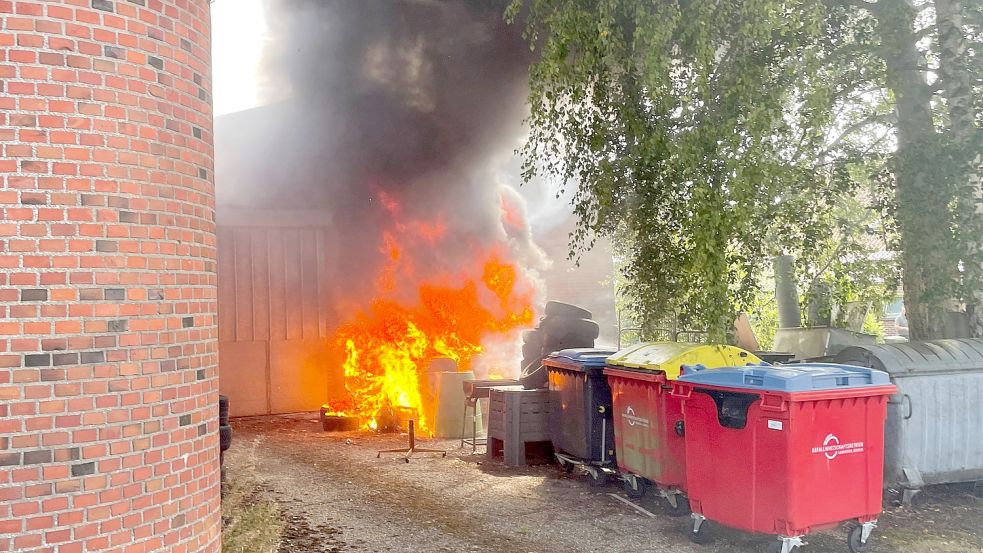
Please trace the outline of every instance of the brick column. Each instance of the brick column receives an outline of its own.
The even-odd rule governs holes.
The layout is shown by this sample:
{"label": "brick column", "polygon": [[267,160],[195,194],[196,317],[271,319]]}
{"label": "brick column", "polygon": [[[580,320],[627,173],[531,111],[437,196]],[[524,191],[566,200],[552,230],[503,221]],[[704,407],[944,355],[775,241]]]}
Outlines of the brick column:
{"label": "brick column", "polygon": [[219,551],[220,513],[218,456],[216,294],[209,8],[207,0],[0,0],[0,347],[0,551]]}

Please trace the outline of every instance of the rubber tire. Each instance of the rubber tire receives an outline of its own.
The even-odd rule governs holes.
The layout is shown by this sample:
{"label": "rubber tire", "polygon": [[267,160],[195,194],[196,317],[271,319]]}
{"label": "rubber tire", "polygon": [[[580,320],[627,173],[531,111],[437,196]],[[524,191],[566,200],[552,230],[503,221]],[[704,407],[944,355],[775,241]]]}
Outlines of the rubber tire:
{"label": "rubber tire", "polygon": [[532,363],[541,362],[545,356],[540,355],[532,356],[531,357],[525,356],[522,359],[520,366],[520,374],[527,367]]}
{"label": "rubber tire", "polygon": [[229,425],[229,400],[228,396],[224,395],[219,395],[219,421],[220,425]]}
{"label": "rubber tire", "polygon": [[543,348],[542,344],[530,343],[524,343],[522,346],[522,353],[524,358],[529,359],[535,359],[537,358],[542,359],[543,355]]}
{"label": "rubber tire", "polygon": [[585,309],[572,304],[551,300],[546,303],[544,312],[547,317],[553,316],[588,319],[592,318],[592,313]]}
{"label": "rubber tire", "polygon": [[863,553],[868,551],[871,540],[869,537],[866,543],[861,543],[862,533],[862,526],[854,526],[849,532],[847,538],[848,546],[851,553]]}
{"label": "rubber tire", "polygon": [[663,506],[666,514],[671,517],[681,517],[691,515],[691,508],[688,499],[680,494],[677,497],[677,506],[674,508],[667,498],[663,498]]}
{"label": "rubber tire", "polygon": [[648,483],[644,479],[636,477],[635,481],[638,483],[638,489],[632,487],[630,479],[623,479],[623,488],[628,496],[633,499],[640,499],[646,495],[648,487]]}
{"label": "rubber tire", "polygon": [[702,545],[709,544],[713,539],[713,530],[710,521],[706,520],[701,525],[699,533],[694,533],[691,527],[688,532],[690,541],[696,544]]}
{"label": "rubber tire", "polygon": [[588,471],[587,474],[587,482],[590,487],[599,488],[606,487],[610,482],[610,478],[608,474],[602,471],[597,471],[597,476],[596,478],[592,472]]}
{"label": "rubber tire", "polygon": [[226,425],[222,425],[219,427],[220,447],[220,451],[224,451],[228,449],[231,445],[232,439],[232,430],[231,426]]}
{"label": "rubber tire", "polygon": [[539,359],[526,365],[522,371],[519,380],[525,389],[538,389],[545,388],[548,384],[548,373],[545,367]]}
{"label": "rubber tire", "polygon": [[529,330],[522,332],[522,339],[524,344],[531,344],[535,345],[541,349],[544,343],[546,337],[544,332],[537,328],[537,329]]}
{"label": "rubber tire", "polygon": [[783,544],[781,541],[773,541],[767,546],[766,553],[781,553]]}
{"label": "rubber tire", "polygon": [[554,317],[545,319],[541,323],[540,327],[545,333],[547,337],[546,344],[559,340],[567,341],[571,340],[582,341],[594,341],[599,335],[599,326],[597,322],[589,319],[577,318]]}
{"label": "rubber tire", "polygon": [[583,348],[593,348],[595,343],[593,339],[588,339],[584,337],[570,336],[566,336],[559,339],[550,339],[544,344],[543,351],[545,355],[554,352],[568,349]]}
{"label": "rubber tire", "polygon": [[927,498],[924,491],[921,490],[911,496],[909,503],[910,509],[917,510],[926,507],[928,503]]}

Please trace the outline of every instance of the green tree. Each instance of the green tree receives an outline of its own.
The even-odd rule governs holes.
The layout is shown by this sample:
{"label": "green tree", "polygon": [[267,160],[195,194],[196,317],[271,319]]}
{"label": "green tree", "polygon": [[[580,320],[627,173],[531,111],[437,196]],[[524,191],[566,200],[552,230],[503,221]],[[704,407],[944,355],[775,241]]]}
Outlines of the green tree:
{"label": "green tree", "polygon": [[[978,50],[979,7],[969,10],[957,0],[945,0],[956,16],[935,18],[934,2],[910,3],[906,0],[514,0],[507,16],[525,16],[527,37],[540,54],[530,73],[530,139],[525,148],[525,176],[546,175],[575,186],[574,205],[580,223],[572,238],[573,249],[588,247],[598,233],[615,234],[631,247],[623,267],[635,312],[654,321],[673,312],[689,325],[703,324],[717,340],[729,330],[735,311],[750,305],[759,276],[775,244],[812,253],[832,232],[828,210],[857,186],[851,167],[883,167],[875,176],[888,200],[884,205],[896,225],[913,336],[927,339],[943,334],[943,311],[962,299],[971,309],[978,300],[979,248],[965,233],[979,222],[979,63],[972,53]],[[964,131],[947,138],[959,121]]]}

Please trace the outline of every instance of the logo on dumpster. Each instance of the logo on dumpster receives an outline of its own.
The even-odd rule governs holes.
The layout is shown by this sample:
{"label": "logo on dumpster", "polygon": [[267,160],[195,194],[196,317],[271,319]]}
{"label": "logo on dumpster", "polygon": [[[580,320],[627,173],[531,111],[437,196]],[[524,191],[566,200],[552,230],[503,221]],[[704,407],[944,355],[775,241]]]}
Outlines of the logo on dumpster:
{"label": "logo on dumpster", "polygon": [[628,426],[638,426],[646,428],[649,427],[649,420],[645,418],[635,416],[635,412],[631,406],[628,406],[622,416],[627,422]]}
{"label": "logo on dumpster", "polygon": [[816,454],[823,453],[827,459],[832,460],[841,455],[860,453],[864,452],[864,442],[857,442],[841,443],[839,438],[833,433],[827,435],[823,442],[822,446],[812,448],[812,453]]}

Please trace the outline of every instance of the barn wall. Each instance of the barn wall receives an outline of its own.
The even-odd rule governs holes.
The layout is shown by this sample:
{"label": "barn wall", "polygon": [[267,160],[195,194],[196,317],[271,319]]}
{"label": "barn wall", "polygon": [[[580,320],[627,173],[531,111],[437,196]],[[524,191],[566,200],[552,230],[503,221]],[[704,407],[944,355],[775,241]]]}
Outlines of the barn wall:
{"label": "barn wall", "polygon": [[334,323],[325,286],[331,274],[326,228],[314,226],[286,226],[287,222],[305,219],[287,214],[280,218],[248,221],[250,217],[230,217],[232,224],[218,226],[219,338],[222,393],[230,395],[231,416],[314,411],[342,385],[337,362],[330,358],[329,342]]}

